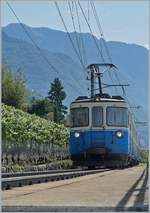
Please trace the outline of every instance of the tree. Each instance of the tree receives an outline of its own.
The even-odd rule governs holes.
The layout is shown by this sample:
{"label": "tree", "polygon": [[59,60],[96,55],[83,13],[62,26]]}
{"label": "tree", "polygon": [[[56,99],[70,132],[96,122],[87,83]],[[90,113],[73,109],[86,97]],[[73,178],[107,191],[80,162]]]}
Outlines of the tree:
{"label": "tree", "polygon": [[144,149],[141,149],[140,153],[141,159],[141,160],[143,163],[147,163],[149,159],[149,154],[148,150]]}
{"label": "tree", "polygon": [[51,120],[53,120],[53,115],[54,107],[52,103],[47,99],[49,98],[40,99],[36,99],[34,96],[31,101],[31,104],[28,110],[29,113],[38,115],[38,116]]}
{"label": "tree", "polygon": [[25,106],[27,102],[27,98],[26,83],[24,76],[20,69],[17,70],[16,74],[13,75],[11,69],[6,66],[3,66],[2,69],[2,102],[8,105],[10,105],[20,109],[24,109]]}
{"label": "tree", "polygon": [[65,94],[64,87],[62,85],[61,80],[60,82],[59,78],[55,78],[53,82],[52,84],[51,82],[51,87],[48,93],[48,97],[50,101],[54,104],[54,121],[59,123],[63,121],[64,117],[64,116],[67,112],[66,113],[67,107],[63,105],[63,102],[66,97],[66,92]]}

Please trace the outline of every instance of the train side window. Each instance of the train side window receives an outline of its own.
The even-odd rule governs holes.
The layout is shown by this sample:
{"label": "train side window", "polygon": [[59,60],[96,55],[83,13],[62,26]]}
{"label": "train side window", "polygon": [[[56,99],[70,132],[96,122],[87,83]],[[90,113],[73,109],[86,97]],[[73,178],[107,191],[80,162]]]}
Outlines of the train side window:
{"label": "train side window", "polygon": [[103,111],[102,107],[93,107],[92,110],[92,123],[93,127],[97,127],[102,126],[103,122]]}
{"label": "train side window", "polygon": [[72,126],[70,127],[81,127],[88,126],[89,124],[89,108],[87,107],[82,107],[78,108],[73,108],[69,111],[71,111],[71,120]]}

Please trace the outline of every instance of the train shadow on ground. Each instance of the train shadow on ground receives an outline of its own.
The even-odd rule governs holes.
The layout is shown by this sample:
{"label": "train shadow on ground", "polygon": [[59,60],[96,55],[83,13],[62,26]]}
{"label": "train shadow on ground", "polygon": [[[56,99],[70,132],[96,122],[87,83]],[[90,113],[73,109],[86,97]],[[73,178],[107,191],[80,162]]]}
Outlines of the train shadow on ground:
{"label": "train shadow on ground", "polygon": [[[148,166],[142,173],[141,175],[128,191],[125,195],[119,202],[116,207],[116,211],[117,211],[121,208],[123,208],[127,209],[126,206],[126,205],[131,197],[135,191],[139,191],[139,192],[136,196],[136,198],[134,202],[133,206],[129,207],[128,210],[131,211],[148,211],[149,206],[148,205],[144,205],[144,198],[146,190],[148,190],[147,184],[148,180],[148,169],[149,171]],[[142,181],[143,177],[144,179],[141,186],[137,189],[138,184]]]}

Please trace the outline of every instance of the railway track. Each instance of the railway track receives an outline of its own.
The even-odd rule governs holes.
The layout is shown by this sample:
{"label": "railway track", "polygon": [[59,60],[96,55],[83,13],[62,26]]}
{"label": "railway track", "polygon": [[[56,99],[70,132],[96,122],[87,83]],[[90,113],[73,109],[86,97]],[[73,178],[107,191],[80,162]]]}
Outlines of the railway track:
{"label": "railway track", "polygon": [[59,173],[66,172],[71,171],[69,172],[74,171],[81,171],[81,169],[60,169],[56,170],[52,170],[36,171],[23,172],[7,173],[2,173],[2,178],[17,177],[26,176],[35,175],[50,174]]}
{"label": "railway track", "polygon": [[74,178],[87,175],[94,174],[107,171],[111,170],[109,169],[104,169],[86,170],[80,170],[75,169],[71,170],[51,171],[35,172],[32,172],[20,173],[20,177],[18,172],[18,174],[8,174],[2,175],[2,190],[5,190],[10,189],[14,187],[20,187],[22,186],[36,184],[41,183],[45,183],[51,181],[56,181]]}

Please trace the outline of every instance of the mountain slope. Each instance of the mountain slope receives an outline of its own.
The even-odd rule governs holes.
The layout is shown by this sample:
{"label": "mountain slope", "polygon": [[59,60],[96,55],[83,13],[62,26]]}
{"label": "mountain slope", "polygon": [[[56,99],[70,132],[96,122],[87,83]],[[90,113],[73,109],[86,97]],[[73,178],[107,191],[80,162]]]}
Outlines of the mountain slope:
{"label": "mountain slope", "polygon": [[[16,39],[10,37],[3,33],[2,38],[2,59],[4,64],[8,64],[15,72],[19,67],[25,73],[27,84],[30,90],[34,90],[39,94],[46,96],[51,83],[55,77],[59,77],[62,81],[68,95],[69,101],[68,99],[67,104],[77,96],[82,90],[86,93],[86,90],[84,76],[80,66],[76,63],[68,56],[64,54],[60,53],[52,53],[46,50],[41,49],[42,55],[40,53],[35,47],[29,43]],[[55,70],[50,66],[52,65],[57,69]],[[45,58],[48,60],[51,65],[48,64]],[[78,70],[79,74],[78,76],[76,72]],[[44,55],[44,58],[41,56]],[[59,72],[59,75],[56,73]],[[76,83],[80,81],[80,83]]]}
{"label": "mountain slope", "polygon": [[[111,41],[107,43],[111,55],[113,63],[119,68],[119,72],[117,72],[119,76],[120,82],[124,83],[129,82],[130,86],[127,90],[127,94],[132,101],[134,99],[135,104],[141,104],[141,101],[147,110],[147,106],[148,76],[148,50],[141,46],[134,44],[128,44],[121,42],[115,42]],[[54,52],[58,56],[64,61],[63,56],[69,57],[72,62],[66,60],[64,63],[70,69],[75,69],[72,73],[74,73],[76,77],[78,76],[80,80],[86,78],[86,76],[81,75],[82,71],[77,64],[80,64],[78,59],[65,32],[54,30],[47,28],[32,28],[28,26],[24,25],[24,26],[41,49],[47,50],[48,53],[51,52],[54,58]],[[86,65],[92,63],[98,63],[103,62],[97,49],[92,39],[92,36],[88,33],[83,33],[79,36],[81,37],[83,38],[87,60]],[[24,32],[19,24],[10,24],[2,29],[4,33],[10,37],[21,40],[19,42],[27,42],[31,45],[31,41]],[[99,44],[103,53],[106,62],[110,62],[106,56],[106,53],[102,40],[99,40],[95,37],[96,40]],[[50,59],[53,64],[61,69],[62,73],[67,72],[59,66],[57,60]],[[28,66],[28,71],[31,64],[32,64],[32,70],[36,70],[33,66],[35,60],[32,56],[32,63],[30,56],[30,66]],[[39,62],[39,65],[44,73],[45,72],[46,64],[43,60],[42,68]],[[75,42],[75,33],[70,33],[70,35]],[[37,55],[37,50],[35,50],[33,54],[40,58],[40,54]],[[71,66],[74,60],[75,65]],[[69,78],[70,73],[68,73],[67,76]],[[18,40],[15,46],[17,46]],[[28,50],[25,51],[28,52]]]}

